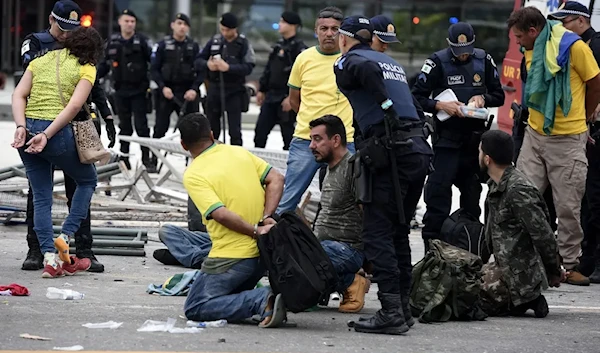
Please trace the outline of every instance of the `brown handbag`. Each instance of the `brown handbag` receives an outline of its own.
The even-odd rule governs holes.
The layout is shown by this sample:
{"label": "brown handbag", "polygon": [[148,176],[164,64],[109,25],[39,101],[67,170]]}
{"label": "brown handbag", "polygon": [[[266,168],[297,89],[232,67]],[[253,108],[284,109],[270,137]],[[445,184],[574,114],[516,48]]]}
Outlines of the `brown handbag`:
{"label": "brown handbag", "polygon": [[[99,164],[105,164],[110,158],[110,152],[105,149],[102,143],[93,121],[91,115],[88,105],[85,102],[83,105],[86,112],[86,119],[81,121],[70,121],[73,128],[75,142],[81,164],[93,164],[97,162],[102,162]],[[59,70],[60,64],[60,51],[57,52],[56,67],[56,76],[59,93],[63,106],[66,106],[60,82],[60,74]]]}

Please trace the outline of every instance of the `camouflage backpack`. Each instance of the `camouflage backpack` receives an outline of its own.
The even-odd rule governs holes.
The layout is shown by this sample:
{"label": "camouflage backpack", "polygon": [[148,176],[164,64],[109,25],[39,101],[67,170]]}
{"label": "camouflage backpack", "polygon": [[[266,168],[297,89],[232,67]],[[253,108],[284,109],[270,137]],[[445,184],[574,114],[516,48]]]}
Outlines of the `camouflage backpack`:
{"label": "camouflage backpack", "polygon": [[481,271],[483,264],[481,258],[469,252],[436,239],[429,241],[430,249],[423,259],[414,266],[410,297],[410,304],[413,315],[419,318],[421,323],[434,322],[443,322],[451,320],[484,320],[487,316],[481,308],[479,302],[479,296],[482,282]]}

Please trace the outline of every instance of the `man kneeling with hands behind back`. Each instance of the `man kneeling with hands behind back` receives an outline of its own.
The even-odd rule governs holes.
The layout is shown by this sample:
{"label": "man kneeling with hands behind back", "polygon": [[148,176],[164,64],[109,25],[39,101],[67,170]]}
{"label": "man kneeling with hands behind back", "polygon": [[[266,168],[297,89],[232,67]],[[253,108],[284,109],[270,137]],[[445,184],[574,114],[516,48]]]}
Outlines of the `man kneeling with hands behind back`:
{"label": "man kneeling with hands behind back", "polygon": [[183,183],[188,193],[202,215],[212,242],[212,248],[190,290],[184,305],[185,316],[190,320],[205,321],[224,319],[230,322],[239,322],[257,315],[261,317],[260,327],[276,327],[286,319],[286,311],[281,295],[274,296],[269,287],[254,288],[266,271],[260,260],[256,237],[267,233],[276,221],[271,217],[282,197],[284,177],[266,162],[241,147],[215,143],[208,119],[203,114],[193,113],[183,117],[179,124],[182,147],[191,153],[193,160],[183,175]]}
{"label": "man kneeling with hands behind back", "polygon": [[537,317],[545,317],[548,313],[548,305],[541,292],[549,286],[558,288],[567,275],[560,269],[557,241],[551,228],[548,209],[541,193],[529,179],[512,165],[514,149],[512,136],[500,130],[492,130],[484,133],[481,138],[479,157],[481,169],[491,177],[488,182],[489,190],[486,201],[486,218],[485,237],[487,245],[495,260],[484,265],[481,297],[483,310],[490,316],[522,315],[531,308]]}

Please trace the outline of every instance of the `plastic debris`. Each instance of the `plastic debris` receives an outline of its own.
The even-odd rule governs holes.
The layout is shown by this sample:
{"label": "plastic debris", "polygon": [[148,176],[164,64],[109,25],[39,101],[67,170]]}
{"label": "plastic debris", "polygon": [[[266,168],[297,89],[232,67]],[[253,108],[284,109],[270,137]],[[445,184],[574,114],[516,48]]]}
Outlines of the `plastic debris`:
{"label": "plastic debris", "polygon": [[190,327],[209,328],[216,328],[223,327],[227,325],[227,320],[222,319],[220,320],[203,322],[199,322],[188,320],[186,324],[186,326]]}
{"label": "plastic debris", "polygon": [[48,341],[52,340],[51,338],[41,337],[42,336],[31,335],[27,333],[22,333],[24,334],[20,334],[21,339],[22,338],[36,340]]}
{"label": "plastic debris", "polygon": [[167,322],[158,321],[154,320],[146,320],[141,327],[136,330],[139,332],[158,332],[181,333],[194,333],[201,332],[204,328],[192,327],[180,328],[176,328],[175,325],[177,320],[173,318],[168,318]]}
{"label": "plastic debris", "polygon": [[53,287],[48,287],[47,290],[46,297],[49,299],[75,300],[85,299],[85,294],[69,289],[61,289]]}
{"label": "plastic debris", "polygon": [[123,324],[122,322],[118,323],[111,320],[111,321],[100,323],[90,323],[82,324],[83,327],[94,329],[105,329],[103,328],[114,329],[118,328]]}
{"label": "plastic debris", "polygon": [[84,347],[80,345],[73,345],[75,346],[65,347],[53,347],[53,350],[60,351],[80,351],[84,349]]}

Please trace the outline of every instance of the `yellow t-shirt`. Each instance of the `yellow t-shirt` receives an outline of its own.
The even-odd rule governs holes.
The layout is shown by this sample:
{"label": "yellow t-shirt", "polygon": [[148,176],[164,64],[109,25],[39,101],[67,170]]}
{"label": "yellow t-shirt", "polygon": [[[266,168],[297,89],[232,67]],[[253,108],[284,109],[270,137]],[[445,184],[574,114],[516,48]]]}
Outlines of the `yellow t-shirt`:
{"label": "yellow t-shirt", "polygon": [[263,216],[265,199],[265,192],[263,186],[264,181],[271,168],[269,164],[242,147],[220,144],[214,144],[193,160],[185,172],[183,178],[183,184],[189,195],[203,217],[212,243],[212,247],[208,257],[213,258],[226,258],[237,259],[254,258],[260,256],[256,241],[250,237],[231,230],[211,218],[211,213],[220,207],[224,207],[238,215],[248,223],[257,224]]}
{"label": "yellow t-shirt", "polygon": [[69,54],[67,50],[53,50],[31,61],[27,68],[32,74],[32,86],[25,112],[25,117],[46,120],[54,120],[64,108],[59,94],[56,76],[56,57],[60,54],[60,81],[65,104],[68,104],[75,89],[80,80],[84,79],[94,84],[96,76],[96,67],[90,64],[80,65],[77,57]]}
{"label": "yellow t-shirt", "polygon": [[[600,70],[591,50],[588,45],[579,39],[570,47],[570,82],[572,97],[571,108],[566,118],[558,105],[556,109],[555,120],[551,135],[573,135],[583,133],[587,130],[585,102],[586,90],[586,82],[600,74]],[[528,122],[531,128],[543,135],[544,115],[536,110],[529,108],[529,118]],[[530,67],[534,50],[529,50],[524,53],[528,71]]]}
{"label": "yellow t-shirt", "polygon": [[310,140],[310,131],[309,122],[328,114],[337,115],[345,124],[348,142],[352,142],[354,134],[353,121],[353,112],[349,101],[338,89],[334,72],[334,63],[341,55],[340,53],[329,55],[321,53],[316,46],[305,50],[297,57],[289,77],[288,84],[290,88],[300,90],[301,101],[296,121],[294,136],[303,139]]}

